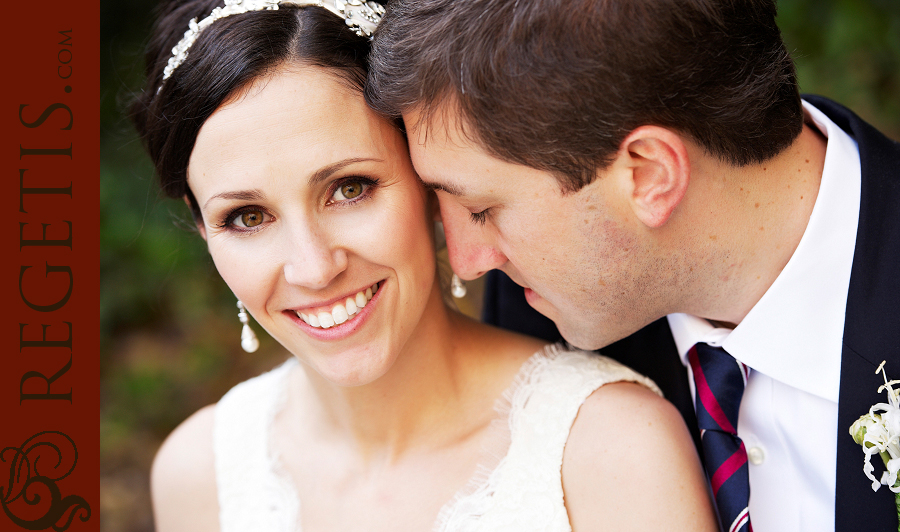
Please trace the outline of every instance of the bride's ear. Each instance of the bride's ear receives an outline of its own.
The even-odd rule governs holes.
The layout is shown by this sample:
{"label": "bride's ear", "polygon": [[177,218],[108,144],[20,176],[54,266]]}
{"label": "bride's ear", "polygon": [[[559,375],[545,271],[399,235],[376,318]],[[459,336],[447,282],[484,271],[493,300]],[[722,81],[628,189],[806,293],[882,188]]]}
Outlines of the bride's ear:
{"label": "bride's ear", "polygon": [[183,197],[184,201],[192,215],[195,225],[201,237],[206,241],[207,237],[204,223],[201,216],[195,209],[190,197],[186,193]]}

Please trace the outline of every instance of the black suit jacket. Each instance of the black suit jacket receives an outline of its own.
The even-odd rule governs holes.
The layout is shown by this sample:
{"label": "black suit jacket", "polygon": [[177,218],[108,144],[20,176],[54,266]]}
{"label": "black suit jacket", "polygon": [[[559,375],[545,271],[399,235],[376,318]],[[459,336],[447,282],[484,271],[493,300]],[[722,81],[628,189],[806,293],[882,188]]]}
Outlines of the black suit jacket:
{"label": "black suit jacket", "polygon": [[[855,532],[859,530],[897,531],[898,523],[893,493],[885,487],[874,493],[863,471],[863,452],[849,435],[849,426],[875,403],[884,402],[886,395],[876,393],[881,378],[874,370],[885,359],[888,377],[900,379],[900,144],[889,139],[844,107],[819,96],[803,96],[855,139],[859,146],[862,177],[860,215],[847,303],[842,352],[838,421],[835,530],[839,532]],[[685,368],[681,363],[665,317],[603,349],[603,354],[626,364],[656,381],[665,395],[681,412],[699,447],[699,436]],[[561,338],[554,324],[528,306],[521,289],[501,273],[490,272],[486,287],[484,317],[486,322],[554,341]]]}

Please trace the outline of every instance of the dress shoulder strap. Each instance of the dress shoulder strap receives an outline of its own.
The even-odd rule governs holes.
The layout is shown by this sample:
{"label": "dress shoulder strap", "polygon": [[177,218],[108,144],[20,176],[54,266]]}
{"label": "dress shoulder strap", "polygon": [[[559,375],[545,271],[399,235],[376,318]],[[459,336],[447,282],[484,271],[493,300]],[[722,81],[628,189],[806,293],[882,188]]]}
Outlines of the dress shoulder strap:
{"label": "dress shoulder strap", "polygon": [[514,383],[499,402],[498,410],[507,412],[510,435],[508,452],[478,490],[448,508],[437,530],[449,532],[482,532],[503,530],[569,532],[571,528],[564,502],[561,473],[564,449],[572,426],[582,404],[593,391],[606,384],[625,381],[638,383],[661,395],[657,386],[649,379],[610,358],[553,344],[532,357],[519,372]]}
{"label": "dress shoulder strap", "polygon": [[293,358],[277,368],[235,386],[216,405],[214,413],[213,445],[216,479],[218,494],[220,530],[224,532],[246,532],[259,531],[286,532],[295,530],[299,508],[299,504],[290,484],[278,476],[277,459],[270,452],[269,437],[274,418],[282,407],[286,396],[286,385],[291,368],[297,364]]}

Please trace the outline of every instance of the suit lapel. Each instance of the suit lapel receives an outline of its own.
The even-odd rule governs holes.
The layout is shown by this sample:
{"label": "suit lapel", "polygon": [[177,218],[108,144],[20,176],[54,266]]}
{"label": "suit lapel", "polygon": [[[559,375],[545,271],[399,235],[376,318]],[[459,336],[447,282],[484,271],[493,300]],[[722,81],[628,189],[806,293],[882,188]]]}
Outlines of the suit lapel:
{"label": "suit lapel", "polygon": [[888,377],[900,378],[900,144],[889,140],[846,108],[820,97],[803,96],[856,139],[859,146],[862,177],[860,216],[847,303],[842,356],[838,419],[835,532],[847,532],[859,530],[897,530],[898,525],[894,494],[884,487],[877,492],[872,491],[870,482],[862,471],[864,453],[848,434],[850,425],[876,403],[885,401],[885,395],[876,393],[882,378],[875,374],[876,367],[885,359]]}

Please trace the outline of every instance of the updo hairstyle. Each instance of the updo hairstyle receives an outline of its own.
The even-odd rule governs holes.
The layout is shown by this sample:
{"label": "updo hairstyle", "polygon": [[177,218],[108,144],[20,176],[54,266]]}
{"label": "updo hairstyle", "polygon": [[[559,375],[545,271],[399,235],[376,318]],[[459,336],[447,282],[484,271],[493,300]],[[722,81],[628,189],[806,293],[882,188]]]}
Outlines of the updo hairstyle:
{"label": "updo hairstyle", "polygon": [[203,19],[215,8],[222,5],[222,0],[170,0],[161,7],[160,15],[151,35],[146,55],[146,86],[130,107],[130,116],[154,165],[164,194],[173,198],[187,197],[195,220],[202,220],[198,204],[187,184],[187,166],[200,128],[210,115],[224,102],[259,78],[270,74],[286,62],[326,68],[350,88],[363,92],[367,73],[367,58],[370,48],[369,40],[354,33],[341,18],[319,7],[299,7],[281,5],[278,10],[255,11],[222,18],[206,28],[190,48],[186,59],[163,84],[162,77],[173,47],[181,40],[192,18]]}

